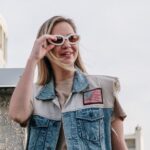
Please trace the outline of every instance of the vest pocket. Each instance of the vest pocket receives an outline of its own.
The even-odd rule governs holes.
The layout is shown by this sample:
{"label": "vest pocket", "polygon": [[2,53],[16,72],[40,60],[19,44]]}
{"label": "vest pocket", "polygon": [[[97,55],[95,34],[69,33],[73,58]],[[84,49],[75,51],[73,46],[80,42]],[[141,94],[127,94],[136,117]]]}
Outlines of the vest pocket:
{"label": "vest pocket", "polygon": [[44,149],[45,141],[46,137],[49,124],[49,120],[45,118],[38,116],[33,116],[30,121],[29,135],[30,139],[29,137],[29,143],[28,147],[30,147],[27,149],[31,150],[40,149]]}
{"label": "vest pocket", "polygon": [[100,139],[103,135],[104,137],[104,127],[103,116],[104,118],[103,110],[98,108],[86,108],[88,109],[84,109],[76,111],[76,115],[77,127],[78,133],[80,137],[86,140],[92,141],[95,142],[100,142]]}

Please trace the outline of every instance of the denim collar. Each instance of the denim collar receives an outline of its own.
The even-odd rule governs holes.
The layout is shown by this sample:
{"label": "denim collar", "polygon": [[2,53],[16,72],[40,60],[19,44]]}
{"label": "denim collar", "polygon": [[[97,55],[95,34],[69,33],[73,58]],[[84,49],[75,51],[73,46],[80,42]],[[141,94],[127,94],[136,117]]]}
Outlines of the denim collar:
{"label": "denim collar", "polygon": [[[85,75],[84,75],[78,68],[75,72],[74,76],[72,89],[72,93],[78,93],[84,91],[89,85],[88,81]],[[56,97],[55,88],[54,80],[53,78],[50,82],[44,85],[36,97],[36,99],[41,100],[52,100]]]}

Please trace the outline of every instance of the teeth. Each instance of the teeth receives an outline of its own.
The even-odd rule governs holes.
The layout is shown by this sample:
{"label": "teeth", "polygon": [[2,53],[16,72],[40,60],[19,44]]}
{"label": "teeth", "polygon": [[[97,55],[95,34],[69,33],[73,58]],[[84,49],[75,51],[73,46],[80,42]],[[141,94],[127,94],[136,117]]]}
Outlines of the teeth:
{"label": "teeth", "polygon": [[71,53],[69,52],[65,53],[63,54],[65,55],[71,55]]}

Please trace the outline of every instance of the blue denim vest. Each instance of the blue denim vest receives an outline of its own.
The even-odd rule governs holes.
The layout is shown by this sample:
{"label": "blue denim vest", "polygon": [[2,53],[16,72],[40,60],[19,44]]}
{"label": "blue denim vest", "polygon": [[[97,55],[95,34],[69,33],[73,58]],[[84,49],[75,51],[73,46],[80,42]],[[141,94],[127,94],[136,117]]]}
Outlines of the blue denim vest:
{"label": "blue denim vest", "polygon": [[[50,113],[49,116],[57,114],[56,117],[59,116],[57,120],[54,117],[50,118],[41,115],[37,113],[33,114],[30,119],[28,129],[28,133],[27,150],[55,150],[59,135],[61,124],[63,122],[63,126],[67,148],[69,150],[111,150],[111,120],[112,116],[114,99],[113,90],[113,85],[116,79],[111,77],[105,76],[91,76],[84,74],[79,71],[76,71],[74,77],[72,89],[72,93],[66,103],[64,111],[57,111],[60,109],[53,102],[57,97],[54,86],[54,82],[52,79],[49,83],[42,87],[35,98],[35,102],[40,102],[40,105],[44,104],[46,101],[53,110],[53,113]],[[101,95],[99,94],[99,90],[101,91]],[[101,97],[101,101],[97,100]]]}

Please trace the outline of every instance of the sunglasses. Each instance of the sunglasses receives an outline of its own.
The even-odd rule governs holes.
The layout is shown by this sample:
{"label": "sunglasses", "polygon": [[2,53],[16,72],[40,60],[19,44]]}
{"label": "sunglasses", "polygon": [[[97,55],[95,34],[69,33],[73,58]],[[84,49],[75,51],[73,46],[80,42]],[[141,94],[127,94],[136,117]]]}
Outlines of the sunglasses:
{"label": "sunglasses", "polygon": [[70,34],[66,36],[60,35],[55,35],[57,39],[56,40],[52,40],[51,38],[51,40],[47,40],[48,45],[49,44],[58,45],[63,45],[66,39],[67,41],[68,39],[69,44],[74,45],[72,44],[76,44],[79,40],[79,38],[80,40],[79,35],[75,34]]}

